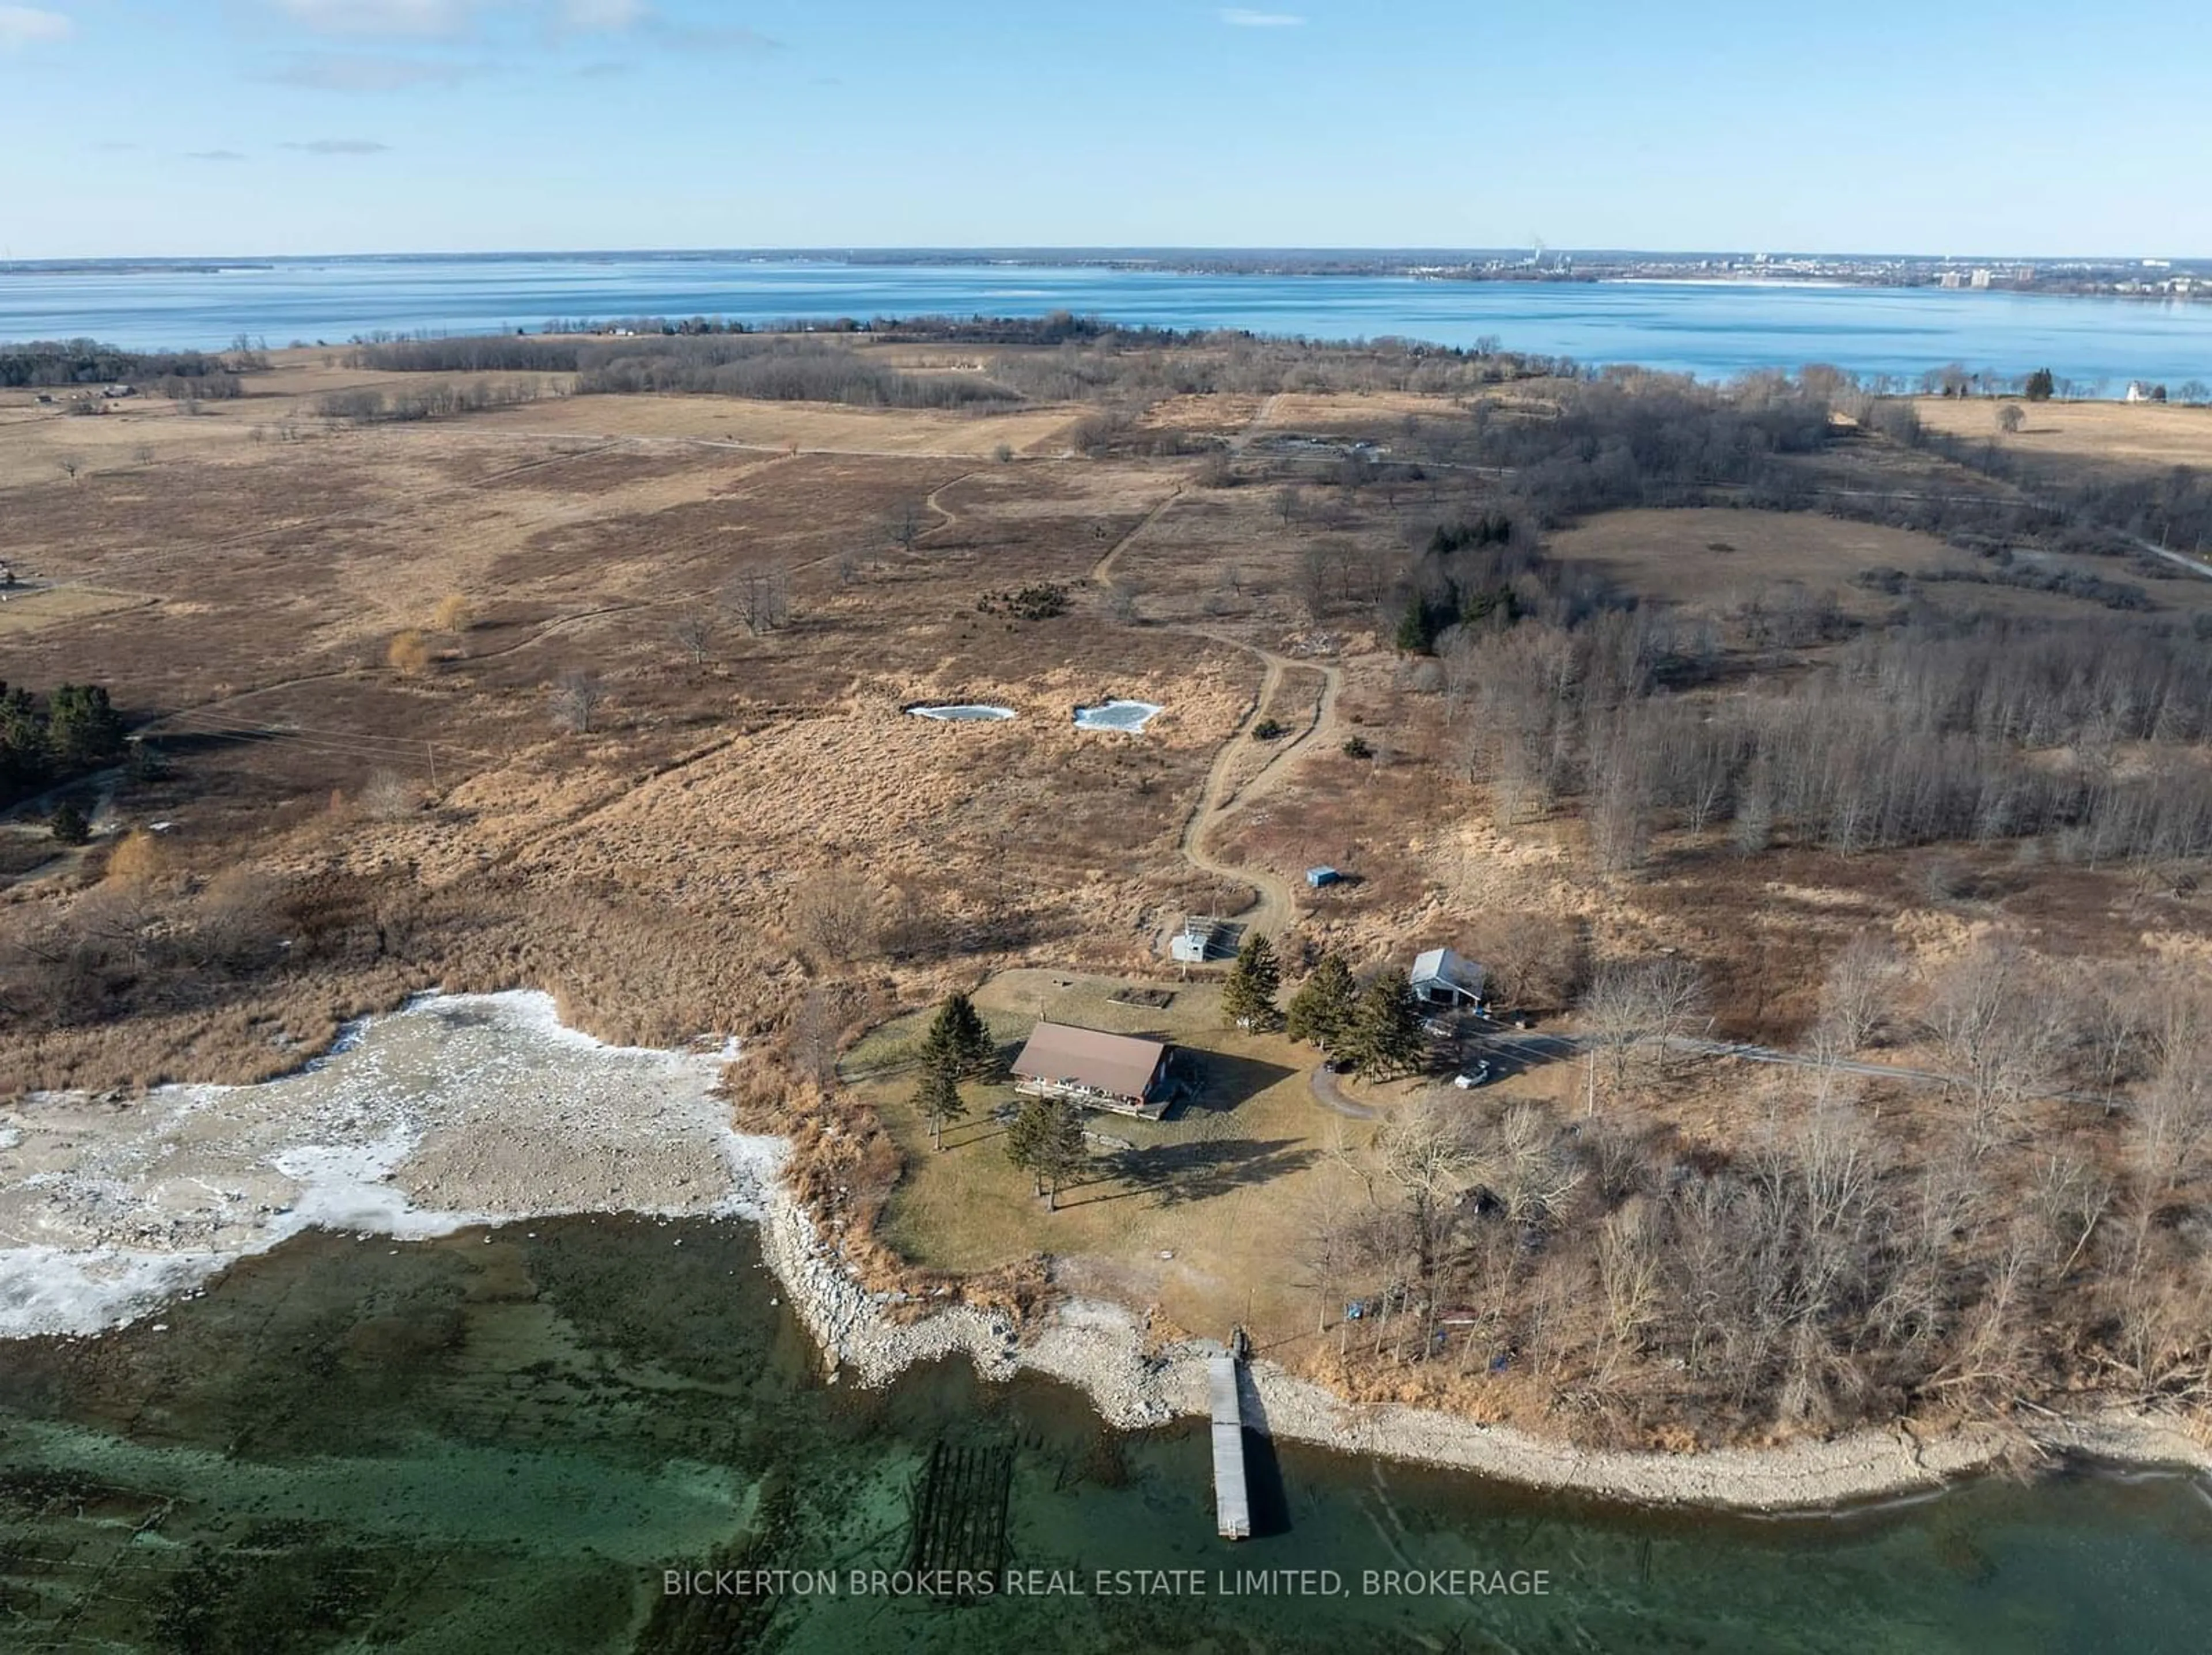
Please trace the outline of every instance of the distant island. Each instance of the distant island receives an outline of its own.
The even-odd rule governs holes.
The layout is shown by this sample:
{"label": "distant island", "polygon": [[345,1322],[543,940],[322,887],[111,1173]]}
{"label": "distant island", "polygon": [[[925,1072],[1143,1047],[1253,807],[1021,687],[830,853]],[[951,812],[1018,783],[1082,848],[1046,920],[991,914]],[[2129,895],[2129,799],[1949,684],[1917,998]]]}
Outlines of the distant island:
{"label": "distant island", "polygon": [[662,260],[676,263],[738,259],[765,264],[833,264],[860,268],[954,267],[997,264],[1029,267],[1159,271],[1183,275],[1373,277],[1473,282],[1750,282],[2186,300],[2212,299],[2212,259],[2099,257],[2039,258],[1723,251],[1676,253],[1608,249],[1553,249],[1540,245],[1519,249],[878,248],[615,250],[479,253],[370,253],[277,258],[0,260],[0,275],[229,273],[271,271],[288,266],[374,263]]}

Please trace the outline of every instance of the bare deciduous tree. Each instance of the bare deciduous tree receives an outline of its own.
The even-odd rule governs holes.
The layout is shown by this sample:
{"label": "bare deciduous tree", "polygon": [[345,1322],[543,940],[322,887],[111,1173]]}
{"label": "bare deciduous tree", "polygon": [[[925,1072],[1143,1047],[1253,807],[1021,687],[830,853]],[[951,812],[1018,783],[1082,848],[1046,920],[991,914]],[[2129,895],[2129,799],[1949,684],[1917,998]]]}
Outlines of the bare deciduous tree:
{"label": "bare deciduous tree", "polygon": [[850,875],[827,871],[808,877],[793,890],[787,913],[792,937],[818,966],[824,969],[851,963],[872,952],[877,943],[873,893]]}
{"label": "bare deciduous tree", "polygon": [[1934,987],[1926,1016],[1927,1030],[1950,1081],[1969,1104],[1972,1141],[1978,1153],[1993,1147],[2005,1121],[2050,1078],[2061,1023],[2052,1012],[2057,992],[2013,945],[1987,942],[1951,964]]}
{"label": "bare deciduous tree", "polygon": [[422,790],[415,780],[396,770],[380,770],[372,773],[362,789],[359,802],[363,813],[374,820],[388,822],[407,819],[421,807]]}
{"label": "bare deciduous tree", "polygon": [[558,727],[576,734],[590,734],[607,696],[598,673],[584,669],[573,669],[562,674],[553,687],[550,697],[553,719]]}
{"label": "bare deciduous tree", "polygon": [[919,502],[908,501],[895,509],[887,523],[888,538],[904,553],[911,556],[927,527],[927,514],[924,506]]}
{"label": "bare deciduous tree", "polygon": [[1815,1052],[1831,1060],[1847,1056],[1873,1044],[1886,1019],[1900,968],[1894,949],[1881,939],[1867,932],[1854,935],[1832,961],[1821,989],[1819,1014],[1812,1037]]}
{"label": "bare deciduous tree", "polygon": [[788,581],[787,572],[780,563],[750,567],[738,572],[722,587],[722,607],[733,615],[751,636],[760,636],[789,624]]}
{"label": "bare deciduous tree", "polygon": [[1330,602],[1334,562],[1326,546],[1316,541],[1302,548],[1297,563],[1297,583],[1298,595],[1310,621],[1318,624],[1327,611]]}
{"label": "bare deciduous tree", "polygon": [[716,635],[716,629],[713,612],[702,605],[685,608],[670,625],[670,637],[694,667],[704,666],[712,655]]}

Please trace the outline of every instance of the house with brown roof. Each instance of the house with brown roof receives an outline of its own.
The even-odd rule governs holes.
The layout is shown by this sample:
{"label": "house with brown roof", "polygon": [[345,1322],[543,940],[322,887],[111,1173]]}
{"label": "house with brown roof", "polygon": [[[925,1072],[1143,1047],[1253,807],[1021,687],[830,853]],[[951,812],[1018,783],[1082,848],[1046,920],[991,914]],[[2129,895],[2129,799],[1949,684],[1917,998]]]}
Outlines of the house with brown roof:
{"label": "house with brown roof", "polygon": [[1170,1098],[1170,1062],[1172,1047],[1161,1041],[1042,1021],[1037,1023],[1012,1068],[1018,1092],[1054,1098],[1086,1106],[1156,1117],[1164,1112]]}

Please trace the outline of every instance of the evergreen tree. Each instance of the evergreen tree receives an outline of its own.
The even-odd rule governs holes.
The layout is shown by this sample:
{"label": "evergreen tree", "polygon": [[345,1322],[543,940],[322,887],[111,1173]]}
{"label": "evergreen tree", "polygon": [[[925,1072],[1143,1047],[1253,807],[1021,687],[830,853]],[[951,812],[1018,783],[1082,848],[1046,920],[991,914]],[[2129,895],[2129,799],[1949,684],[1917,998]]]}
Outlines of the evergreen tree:
{"label": "evergreen tree", "polygon": [[1394,640],[1396,648],[1403,653],[1425,654],[1432,652],[1437,630],[1433,606],[1420,593],[1417,593],[1409,597],[1396,629]]}
{"label": "evergreen tree", "polygon": [[933,1147],[941,1151],[943,1127],[964,1118],[969,1111],[960,1090],[959,1076],[949,1062],[942,1061],[926,1061],[921,1079],[913,1099],[915,1108],[929,1126]]}
{"label": "evergreen tree", "polygon": [[120,758],[125,748],[125,726],[111,703],[107,691],[101,685],[62,685],[52,694],[47,715],[47,739],[57,770],[65,773],[92,768]]}
{"label": "evergreen tree", "polygon": [[1088,1162],[1089,1153],[1081,1113],[1073,1105],[1058,1100],[1042,1100],[1030,1162],[1032,1172],[1044,1185],[1048,1212],[1056,1211],[1056,1199],[1060,1186],[1073,1180]]}
{"label": "evergreen tree", "polygon": [[1350,1018],[1341,1053],[1351,1060],[1354,1071],[1365,1079],[1404,1073],[1418,1068],[1427,1052],[1420,1008],[1404,970],[1390,970],[1377,976],[1361,993]]}
{"label": "evergreen tree", "polygon": [[34,791],[48,773],[49,761],[45,727],[35,701],[27,691],[0,684],[0,803],[12,792]]}
{"label": "evergreen tree", "polygon": [[2055,380],[2051,370],[2046,367],[2036,370],[2028,376],[2024,385],[2024,394],[2027,400],[2033,402],[2048,401],[2055,393]]}
{"label": "evergreen tree", "polygon": [[73,803],[64,800],[53,812],[49,818],[49,826],[53,838],[60,843],[70,846],[82,846],[90,839],[90,827],[82,811]]}
{"label": "evergreen tree", "polygon": [[1285,1029],[1292,1038],[1328,1049],[1342,1038],[1346,1031],[1357,992],[1349,968],[1342,958],[1333,951],[1324,954],[1293,997],[1287,1009]]}
{"label": "evergreen tree", "polygon": [[1031,1173],[1035,1193],[1042,1196],[1044,1188],[1038,1149],[1045,1135],[1048,1101],[1041,1098],[1024,1098],[1004,1136],[1003,1144],[1007,1157],[1013,1165]]}
{"label": "evergreen tree", "polygon": [[987,1025],[965,993],[955,992],[943,1002],[922,1044],[921,1053],[924,1064],[944,1063],[957,1079],[995,1079],[999,1070],[999,1050]]}
{"label": "evergreen tree", "polygon": [[1283,1018],[1274,1001],[1280,985],[1280,968],[1268,936],[1255,931],[1246,936],[1224,986],[1224,1015],[1235,1025],[1264,1032],[1279,1025]]}

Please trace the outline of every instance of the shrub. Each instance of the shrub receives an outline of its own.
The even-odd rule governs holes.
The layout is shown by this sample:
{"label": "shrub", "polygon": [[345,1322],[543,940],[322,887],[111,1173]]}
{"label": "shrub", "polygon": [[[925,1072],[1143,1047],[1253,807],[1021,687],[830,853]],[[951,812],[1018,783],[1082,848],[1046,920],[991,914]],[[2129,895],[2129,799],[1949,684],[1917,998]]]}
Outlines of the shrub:
{"label": "shrub", "polygon": [[1342,744],[1341,751],[1346,757],[1359,760],[1370,759],[1374,756],[1374,749],[1364,737],[1355,734]]}
{"label": "shrub", "polygon": [[977,611],[987,615],[1002,615],[1019,619],[1039,620],[1054,618],[1066,611],[1069,594],[1064,587],[1049,582],[1030,584],[1017,589],[1006,589],[987,592],[977,601]]}
{"label": "shrub", "polygon": [[456,593],[448,594],[440,601],[434,613],[433,624],[436,630],[458,634],[468,631],[475,623],[474,611],[469,600],[465,595]]}
{"label": "shrub", "polygon": [[1270,716],[1261,720],[1254,725],[1251,733],[1252,739],[1261,741],[1270,741],[1277,739],[1287,733],[1287,727]]}
{"label": "shrub", "polygon": [[67,846],[81,846],[88,843],[91,835],[89,824],[83,813],[73,802],[64,800],[56,807],[47,820],[52,836],[56,842]]}
{"label": "shrub", "polygon": [[389,665],[403,675],[414,676],[427,671],[433,658],[428,641],[421,631],[410,629],[396,634],[387,646],[386,657]]}
{"label": "shrub", "polygon": [[107,880],[127,885],[145,885],[158,878],[163,869],[166,856],[157,837],[143,830],[133,830],[118,843],[107,858],[105,873]]}

